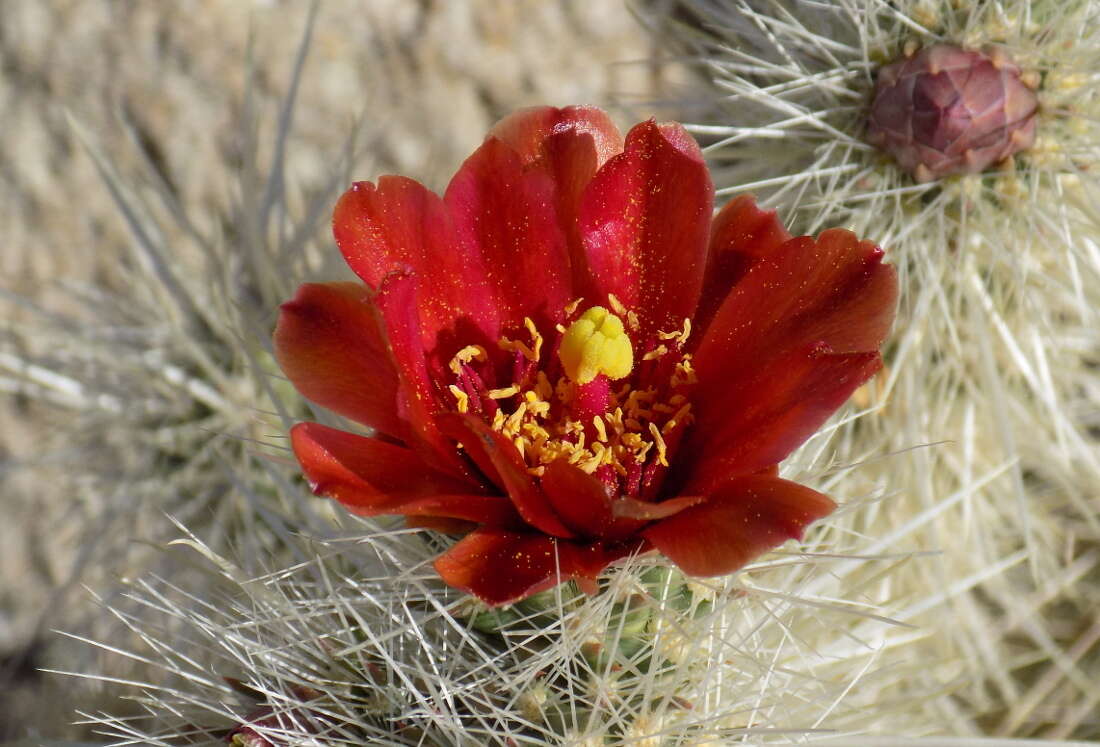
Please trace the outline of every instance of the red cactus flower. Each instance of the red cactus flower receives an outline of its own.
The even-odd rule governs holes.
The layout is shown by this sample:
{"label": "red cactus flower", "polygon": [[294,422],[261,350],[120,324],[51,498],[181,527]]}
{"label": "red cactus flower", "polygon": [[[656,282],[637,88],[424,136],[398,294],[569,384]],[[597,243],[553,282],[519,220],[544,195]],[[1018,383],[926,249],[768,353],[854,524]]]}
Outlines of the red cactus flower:
{"label": "red cactus flower", "polygon": [[291,431],[293,449],[314,491],[364,515],[403,514],[411,525],[466,535],[434,562],[443,580],[492,604],[512,602],[571,578],[590,593],[601,570],[622,557],[655,548],[692,576],[729,573],[835,509],[829,497],[777,476],[777,465],[881,366],[879,349],[893,318],[897,280],[876,246],[840,229],[794,239],[749,197],[736,198],[712,219],[713,187],[697,144],[678,124],[639,123],[623,139],[603,111],[589,107],[520,110],[497,124],[439,197],[415,181],[394,175],[352,186],[335,207],[334,236],[347,262],[365,283],[305,284],[283,308],[275,335],[275,351],[285,373],[307,398],[376,430],[373,438],[302,422]]}

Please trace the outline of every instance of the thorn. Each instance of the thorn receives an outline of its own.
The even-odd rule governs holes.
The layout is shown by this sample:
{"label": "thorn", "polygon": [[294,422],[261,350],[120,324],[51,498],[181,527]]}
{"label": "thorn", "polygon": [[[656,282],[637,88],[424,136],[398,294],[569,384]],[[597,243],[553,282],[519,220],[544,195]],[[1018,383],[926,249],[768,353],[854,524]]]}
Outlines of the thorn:
{"label": "thorn", "polygon": [[933,179],[933,174],[927,166],[919,163],[914,171],[914,178],[920,183],[927,183]]}
{"label": "thorn", "polygon": [[1008,66],[1012,66],[1008,57],[1002,48],[998,47],[989,47],[986,53],[991,63],[998,71]]}

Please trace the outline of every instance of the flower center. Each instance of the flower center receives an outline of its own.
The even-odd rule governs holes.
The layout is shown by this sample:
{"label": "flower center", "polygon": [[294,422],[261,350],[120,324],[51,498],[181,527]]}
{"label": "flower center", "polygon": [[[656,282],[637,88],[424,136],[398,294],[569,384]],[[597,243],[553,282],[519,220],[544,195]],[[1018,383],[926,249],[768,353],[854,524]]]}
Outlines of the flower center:
{"label": "flower center", "polygon": [[630,374],[633,367],[633,348],[620,319],[600,306],[594,306],[585,311],[582,316],[571,324],[562,337],[559,355],[565,374],[576,383],[583,385],[593,381],[599,373],[611,380],[621,379]]}
{"label": "flower center", "polygon": [[[476,414],[514,443],[532,475],[542,476],[547,465],[561,458],[602,480],[614,493],[644,497],[655,490],[669,464],[669,458],[693,418],[688,395],[695,379],[690,353],[683,352],[690,332],[690,321],[685,319],[683,329],[660,333],[640,341],[637,318],[611,296],[612,311],[600,306],[591,306],[567,325],[557,325],[549,345],[532,320],[524,319],[528,341],[501,338],[498,348],[512,354],[511,366],[496,362],[483,347],[470,345],[459,351],[449,363],[456,380],[449,388],[459,412]],[[579,299],[566,307],[566,318],[576,315]],[[544,347],[558,353],[544,356]],[[612,389],[611,381],[622,382]],[[643,352],[636,360],[635,349]]]}

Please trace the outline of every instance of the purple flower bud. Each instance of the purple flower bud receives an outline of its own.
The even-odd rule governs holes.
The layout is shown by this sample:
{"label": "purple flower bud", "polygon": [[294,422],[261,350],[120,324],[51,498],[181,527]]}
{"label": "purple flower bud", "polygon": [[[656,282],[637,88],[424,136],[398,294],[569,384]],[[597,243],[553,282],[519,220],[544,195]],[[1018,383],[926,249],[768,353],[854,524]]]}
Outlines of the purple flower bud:
{"label": "purple flower bud", "polygon": [[922,182],[951,174],[976,173],[1032,145],[1035,138],[1037,95],[1022,79],[1020,69],[1000,49],[988,55],[949,44],[935,44],[880,69],[869,119],[868,141],[891,154],[901,166]]}

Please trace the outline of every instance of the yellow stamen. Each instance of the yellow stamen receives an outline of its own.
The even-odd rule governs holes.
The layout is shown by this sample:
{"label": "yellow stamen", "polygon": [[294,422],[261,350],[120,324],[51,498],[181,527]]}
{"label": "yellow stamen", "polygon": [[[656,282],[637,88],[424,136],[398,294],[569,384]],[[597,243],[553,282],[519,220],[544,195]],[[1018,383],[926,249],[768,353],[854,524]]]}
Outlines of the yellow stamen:
{"label": "yellow stamen", "polygon": [[510,387],[489,390],[488,395],[491,399],[504,399],[509,398],[519,393],[519,387],[515,385],[508,386]]}
{"label": "yellow stamen", "polygon": [[667,459],[667,447],[662,434],[656,423],[649,422],[649,431],[658,450],[658,454],[657,459],[659,464],[666,467],[669,466]]}
{"label": "yellow stamen", "polygon": [[463,413],[468,412],[469,402],[469,396],[461,389],[455,385],[449,385],[449,391],[456,397],[458,412]]}
{"label": "yellow stamen", "polygon": [[680,423],[690,423],[694,416],[691,413],[691,403],[683,405],[661,428],[662,434],[667,434],[677,427]]}
{"label": "yellow stamen", "polygon": [[619,315],[621,317],[626,315],[627,310],[618,298],[613,294],[608,294],[608,302],[615,314]]}
{"label": "yellow stamen", "polygon": [[668,354],[668,349],[665,345],[661,344],[654,349],[648,352],[643,356],[643,360],[647,361],[656,359]]}
{"label": "yellow stamen", "polygon": [[487,353],[484,348],[478,345],[468,345],[458,351],[449,363],[449,369],[457,375],[461,375],[461,365],[469,363],[474,360],[481,362],[487,361]]}
{"label": "yellow stamen", "polygon": [[576,311],[579,306],[583,301],[583,297],[575,299],[568,304],[564,307],[564,311],[567,318],[572,316]]}
{"label": "yellow stamen", "polygon": [[561,340],[559,355],[566,375],[578,384],[587,384],[601,374],[606,375],[612,381],[628,376],[633,367],[633,352],[630,340],[626,334],[621,319],[602,307],[597,306],[590,308],[568,327]]}
{"label": "yellow stamen", "polygon": [[671,332],[658,332],[658,338],[664,340],[676,340],[681,346],[686,344],[691,332],[691,322],[690,318],[685,318],[682,329]]}
{"label": "yellow stamen", "polygon": [[531,336],[534,357],[530,360],[537,363],[540,358],[543,340],[534,323],[529,317],[524,317],[524,324],[526,328]]}
{"label": "yellow stamen", "polygon": [[606,427],[603,420],[599,414],[593,417],[593,424],[597,432],[598,441],[605,443],[608,441]]}

